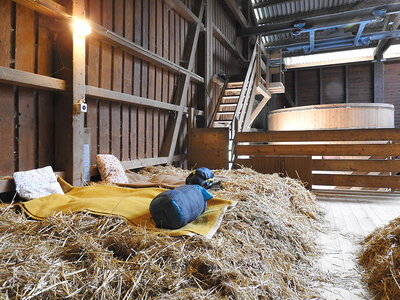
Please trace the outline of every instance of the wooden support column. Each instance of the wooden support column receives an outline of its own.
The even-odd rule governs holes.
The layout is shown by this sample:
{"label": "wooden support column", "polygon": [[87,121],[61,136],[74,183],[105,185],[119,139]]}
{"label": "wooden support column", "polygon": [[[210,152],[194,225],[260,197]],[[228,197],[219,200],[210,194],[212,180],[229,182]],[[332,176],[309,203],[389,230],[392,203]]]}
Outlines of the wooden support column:
{"label": "wooden support column", "polygon": [[323,104],[323,88],[322,71],[324,69],[320,68],[319,69],[318,75],[319,77],[319,104]]}
{"label": "wooden support column", "polygon": [[[180,127],[182,122],[183,114],[187,101],[187,94],[188,88],[190,81],[190,77],[187,73],[180,76],[178,84],[178,91],[177,96],[179,108],[176,118],[174,119],[171,118],[169,123],[168,123],[166,135],[161,151],[161,156],[168,156],[168,162],[172,163],[175,151],[177,144]],[[193,27],[189,31],[188,36],[185,47],[184,56],[189,55],[188,61],[185,56],[183,60],[188,62],[187,68],[190,72],[194,69],[195,57],[198,41],[201,25],[200,19],[202,20],[204,12],[204,4],[203,0],[200,6],[200,11],[197,23],[192,24]]]}
{"label": "wooden support column", "polygon": [[213,44],[213,24],[212,20],[213,8],[213,4],[214,0],[207,0],[206,9],[206,27],[205,50],[205,79],[204,83],[205,93],[205,109],[204,107],[205,115],[205,122],[206,128],[210,124],[212,117],[212,111],[210,107],[210,104],[212,100],[212,89],[213,81],[212,81],[214,73],[213,66],[213,51],[214,53]]}
{"label": "wooden support column", "polygon": [[[85,36],[78,35],[74,31],[73,36],[73,69],[72,73],[73,77],[72,82],[72,105],[75,105],[81,101],[84,101],[85,97]],[[84,139],[84,114],[74,111],[72,119],[72,184],[76,186],[83,186],[83,157],[84,149],[83,151]],[[85,19],[85,1],[73,0],[72,5],[73,16],[80,19]]]}
{"label": "wooden support column", "polygon": [[297,106],[299,105],[298,100],[298,72],[296,69],[294,72],[294,87],[295,85],[294,91],[295,95],[293,96],[295,97],[294,102],[295,105],[293,106]]}
{"label": "wooden support column", "polygon": [[383,103],[384,101],[384,64],[382,60],[382,56],[378,56],[380,57],[376,57],[376,61],[374,64],[374,103]]}
{"label": "wooden support column", "polygon": [[348,78],[348,65],[345,65],[344,68],[345,76],[344,80],[345,88],[345,103],[349,103],[349,95]]}

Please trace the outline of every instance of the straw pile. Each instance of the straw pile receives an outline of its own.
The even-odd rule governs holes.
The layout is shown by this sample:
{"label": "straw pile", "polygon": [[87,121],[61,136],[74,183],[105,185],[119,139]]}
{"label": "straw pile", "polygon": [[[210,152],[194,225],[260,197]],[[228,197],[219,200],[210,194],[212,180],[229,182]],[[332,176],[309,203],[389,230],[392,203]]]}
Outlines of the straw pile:
{"label": "straw pile", "polygon": [[[97,217],[87,214],[77,214],[66,216],[58,214],[40,222],[31,220],[10,208],[0,208],[0,298],[47,299],[101,299],[153,299],[221,299],[302,299],[318,297],[314,289],[320,276],[312,265],[316,252],[314,240],[321,215],[312,195],[295,180],[274,175],[261,175],[249,169],[232,171],[216,171],[218,175],[226,176],[221,190],[213,194],[238,201],[238,205],[228,210],[220,228],[214,237],[208,240],[200,236],[175,238],[150,232],[143,228],[134,228],[118,217]],[[187,171],[170,167],[145,169],[143,175],[158,173],[187,174]]]}
{"label": "straw pile", "polygon": [[375,295],[374,299],[400,299],[400,275],[399,271],[400,265],[400,217],[392,221],[387,225],[377,229],[362,242],[362,250],[359,259],[366,271],[363,276],[371,292]]}

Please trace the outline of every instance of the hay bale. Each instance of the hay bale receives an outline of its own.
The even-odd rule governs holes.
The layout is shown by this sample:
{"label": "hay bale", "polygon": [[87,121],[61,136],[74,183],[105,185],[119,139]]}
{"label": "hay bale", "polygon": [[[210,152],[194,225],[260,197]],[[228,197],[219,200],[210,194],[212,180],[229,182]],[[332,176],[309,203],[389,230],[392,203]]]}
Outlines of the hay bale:
{"label": "hay bale", "polygon": [[[315,243],[316,232],[320,226],[321,214],[313,195],[297,181],[289,178],[281,178],[277,175],[262,175],[248,168],[234,171],[217,170],[216,174],[226,177],[221,190],[214,192],[217,196],[239,201],[237,206],[228,210],[220,228],[211,240],[200,236],[171,237],[147,231],[146,228],[132,227],[119,217],[98,217],[82,213],[65,216],[59,213],[40,222],[31,220],[10,208],[0,208],[0,298],[48,299],[63,299],[67,297],[74,299],[92,298],[117,299],[127,298],[188,299],[218,299],[222,298],[237,299],[301,299],[319,297],[314,287],[320,275],[312,264],[318,254]],[[171,167],[143,169],[143,175],[177,173],[185,175],[188,171]]]}
{"label": "hay bale", "polygon": [[374,299],[400,299],[400,275],[399,271],[400,265],[400,218],[396,218],[387,225],[376,229],[373,233],[366,237],[362,244],[362,249],[360,253],[359,260],[366,272],[363,274],[363,278],[368,285],[371,293],[375,295]]}

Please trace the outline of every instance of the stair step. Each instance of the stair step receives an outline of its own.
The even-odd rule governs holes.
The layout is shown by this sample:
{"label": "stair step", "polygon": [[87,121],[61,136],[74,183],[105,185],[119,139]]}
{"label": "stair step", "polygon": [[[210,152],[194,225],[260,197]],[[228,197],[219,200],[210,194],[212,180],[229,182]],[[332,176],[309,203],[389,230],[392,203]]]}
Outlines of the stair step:
{"label": "stair step", "polygon": [[234,111],[217,111],[216,114],[219,115],[226,115],[233,114],[236,112]]}
{"label": "stair step", "polygon": [[240,95],[241,89],[242,88],[232,88],[230,89],[225,89],[224,96],[227,96]]}
{"label": "stair step", "polygon": [[228,82],[227,84],[227,88],[241,88],[243,85],[243,81],[238,81],[240,82]]}
{"label": "stair step", "polygon": [[220,105],[218,106],[222,107],[237,106],[237,102],[228,103],[230,102],[226,103],[220,103]]}
{"label": "stair step", "polygon": [[224,96],[223,95],[222,100],[238,100],[239,98],[239,96],[238,96],[232,95],[234,96]]}

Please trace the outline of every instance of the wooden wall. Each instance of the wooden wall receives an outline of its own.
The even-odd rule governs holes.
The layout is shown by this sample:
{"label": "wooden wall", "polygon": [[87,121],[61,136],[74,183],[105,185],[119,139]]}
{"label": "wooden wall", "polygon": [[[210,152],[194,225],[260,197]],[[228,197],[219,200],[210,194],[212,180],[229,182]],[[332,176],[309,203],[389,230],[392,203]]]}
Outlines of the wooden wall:
{"label": "wooden wall", "polygon": [[[62,16],[72,14],[72,0],[52,1],[50,10],[39,2],[27,1],[22,5],[10,0],[0,0],[0,67],[5,67],[7,72],[16,70],[27,71],[26,76],[33,79],[32,74],[46,75],[45,81],[56,78],[65,85],[52,92],[25,86],[18,79],[11,82],[0,77],[0,133],[2,141],[0,145],[0,176],[9,175],[16,171],[51,165],[56,169],[65,170],[69,179],[77,177],[72,169],[77,155],[81,157],[81,149],[76,150],[74,139],[78,133],[89,132],[90,150],[90,163],[95,165],[95,156],[99,153],[112,153],[124,162],[159,157],[170,119],[175,118],[181,108],[154,108],[154,101],[150,106],[100,99],[87,96],[88,113],[84,115],[84,127],[76,129],[74,124],[72,85],[73,87],[72,56],[73,42],[69,19]],[[85,59],[86,75],[85,84],[90,87],[112,91],[141,98],[170,104],[178,104],[179,78],[188,73],[183,56],[191,21],[188,13],[197,16],[201,2],[196,0],[182,0],[175,9],[164,0],[85,0],[85,12],[89,21],[102,27],[151,53],[160,56],[165,61],[156,65],[122,46],[113,46],[109,33],[100,34],[95,32],[86,38]],[[203,37],[199,43],[195,66],[193,71],[197,77],[189,83],[186,107],[205,110],[206,97],[201,79],[205,76],[205,41]],[[237,36],[238,24],[223,0],[212,0],[212,23],[236,47],[241,50],[241,43]],[[241,66],[232,53],[214,37],[213,42],[213,73],[238,74]],[[174,154],[183,154],[187,152],[188,114],[184,113]],[[186,7],[180,7],[182,2]]]}
{"label": "wooden wall", "polygon": [[[141,158],[158,157],[169,115],[168,111],[109,102],[104,100],[88,99],[89,108],[86,120],[87,126],[90,130],[91,150],[91,164],[95,163],[95,154],[100,153],[112,153],[121,160],[130,160]],[[173,9],[161,0],[126,1],[122,0],[88,0],[88,16],[90,20],[103,26],[153,52],[175,63],[180,64],[188,30],[189,23]],[[172,103],[176,102],[175,95],[178,79],[178,75],[155,66],[106,43],[90,37],[87,46],[87,85],[103,88],[165,102]],[[188,94],[188,105],[197,107],[196,96],[199,85],[192,82],[189,87]],[[179,140],[178,153],[184,153],[186,149],[186,141],[183,134]],[[185,4],[190,8],[194,8],[195,1],[185,0]],[[182,127],[182,133],[187,130]]]}
{"label": "wooden wall", "polygon": [[[357,63],[352,64],[290,70],[285,73],[285,86],[287,95],[299,106],[324,104],[339,103],[374,103],[374,63]],[[384,90],[385,90],[383,102],[395,105],[395,127],[400,128],[400,61],[392,61],[384,63]],[[288,107],[288,103],[284,99],[283,95],[274,98],[269,106],[274,109]]]}
{"label": "wooden wall", "polygon": [[[25,170],[54,164],[54,93],[30,88],[0,83],[0,134],[1,138],[0,147],[0,176],[9,175],[16,170]],[[1,22],[0,39],[0,66],[49,76],[53,74],[52,64],[53,54],[53,32],[48,29],[51,20],[19,4],[6,0],[0,0],[0,18]]]}

